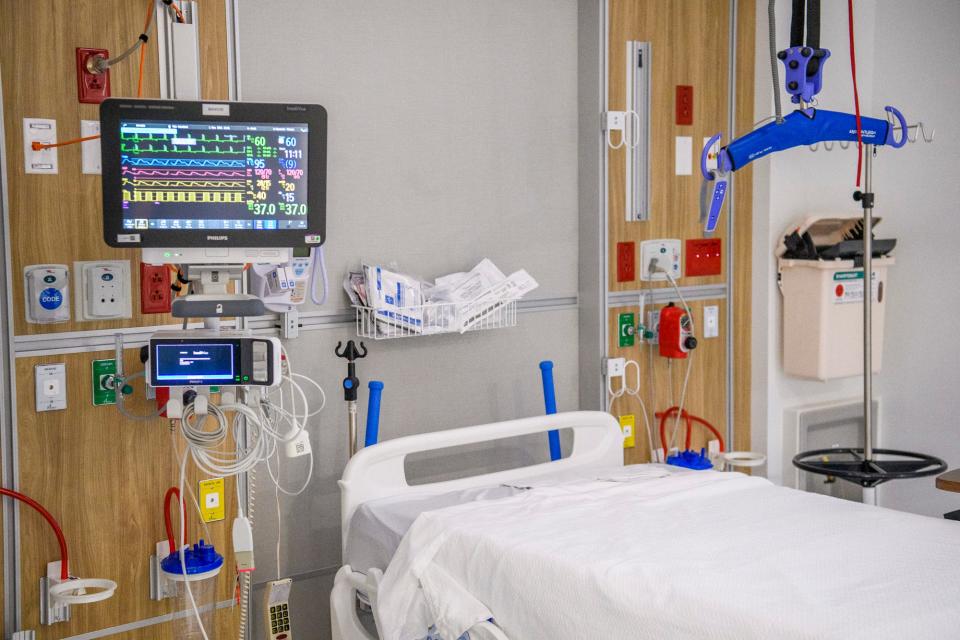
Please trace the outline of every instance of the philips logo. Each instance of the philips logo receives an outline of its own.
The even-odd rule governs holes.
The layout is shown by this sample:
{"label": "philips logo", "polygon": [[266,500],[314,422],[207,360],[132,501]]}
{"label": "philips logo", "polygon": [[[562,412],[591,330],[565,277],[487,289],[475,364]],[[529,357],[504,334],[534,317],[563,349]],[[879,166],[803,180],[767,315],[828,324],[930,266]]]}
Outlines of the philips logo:
{"label": "philips logo", "polygon": [[209,235],[205,238],[210,241],[227,241],[229,238],[229,236],[223,235]]}

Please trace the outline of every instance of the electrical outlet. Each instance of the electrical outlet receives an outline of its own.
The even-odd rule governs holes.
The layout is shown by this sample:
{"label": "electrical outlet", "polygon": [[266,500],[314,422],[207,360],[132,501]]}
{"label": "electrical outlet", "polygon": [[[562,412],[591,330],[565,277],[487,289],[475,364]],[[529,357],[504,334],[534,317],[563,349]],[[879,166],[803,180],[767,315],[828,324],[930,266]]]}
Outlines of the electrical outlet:
{"label": "electrical outlet", "polygon": [[75,296],[76,302],[77,320],[88,321],[131,317],[129,261],[87,261],[74,263],[75,290],[79,293]]}
{"label": "electrical outlet", "polygon": [[687,277],[720,275],[722,271],[722,240],[717,238],[686,239],[685,273]]}
{"label": "electrical outlet", "polygon": [[676,125],[693,125],[693,86],[685,85],[678,85],[676,88]]}
{"label": "electrical outlet", "polygon": [[92,72],[93,62],[97,57],[109,60],[109,52],[105,49],[77,47],[76,52],[76,62],[78,97],[79,103],[99,104],[110,96],[110,73],[109,69],[99,73]]}
{"label": "electrical outlet", "polygon": [[635,280],[635,242],[617,242],[617,282],[629,282]]}
{"label": "electrical outlet", "polygon": [[142,314],[170,313],[172,297],[170,268],[166,265],[153,265],[140,263],[140,306]]}

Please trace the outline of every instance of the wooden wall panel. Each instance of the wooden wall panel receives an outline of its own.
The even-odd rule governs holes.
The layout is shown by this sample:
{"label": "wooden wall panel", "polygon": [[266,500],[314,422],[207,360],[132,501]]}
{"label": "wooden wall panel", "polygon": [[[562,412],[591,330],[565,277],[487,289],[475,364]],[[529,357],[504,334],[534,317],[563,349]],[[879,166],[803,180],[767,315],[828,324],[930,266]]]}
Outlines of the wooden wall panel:
{"label": "wooden wall panel", "polygon": [[[611,357],[623,357],[640,363],[641,384],[640,399],[626,395],[614,401],[610,411],[616,416],[631,414],[636,416],[636,447],[625,450],[625,459],[628,464],[648,462],[650,458],[648,441],[642,415],[641,400],[648,411],[655,441],[659,440],[656,434],[658,426],[653,414],[678,404],[688,360],[672,360],[660,357],[657,345],[637,344],[633,347],[619,348],[617,334],[612,332],[608,346]],[[690,381],[684,408],[709,422],[724,434],[726,426],[725,405],[725,341],[721,338],[701,339],[689,360],[691,368]],[[704,305],[719,305],[721,318],[727,309],[724,301],[711,300],[690,302],[691,311],[697,319],[702,318]],[[706,444],[705,430],[695,426],[692,446],[698,448]],[[616,308],[609,310],[609,321],[615,326],[619,312],[635,312],[635,309]],[[633,368],[628,371],[628,384],[636,385]],[[673,420],[667,422],[668,437],[673,428]]]}
{"label": "wooden wall panel", "polygon": [[[0,27],[5,46],[0,49],[0,75],[3,83],[14,316],[16,335],[109,329],[170,323],[169,316],[139,315],[138,251],[107,248],[102,239],[100,177],[81,174],[79,145],[59,149],[60,174],[51,176],[24,175],[21,122],[24,117],[55,117],[60,141],[78,136],[80,119],[98,119],[98,106],[77,103],[74,49],[79,46],[107,47],[113,55],[130,46],[142,29],[147,0],[3,0],[0,4]],[[177,481],[168,426],[162,419],[140,422],[123,419],[114,407],[93,407],[90,398],[90,361],[113,353],[84,353],[16,359],[18,450],[21,488],[47,506],[62,522],[71,545],[73,573],[80,576],[113,578],[121,585],[115,597],[103,603],[74,607],[71,622],[40,629],[36,583],[47,561],[56,558],[56,545],[45,525],[26,510],[21,510],[22,615],[24,628],[36,629],[40,640],[58,638],[134,622],[171,612],[174,602],[155,603],[148,599],[148,557],[153,544],[163,537],[162,500],[165,489]],[[22,269],[25,265],[122,258],[131,261],[133,319],[117,321],[29,325],[23,319]],[[226,11],[224,2],[197,2],[201,47],[203,96],[214,99],[227,99]],[[34,365],[62,361],[67,367],[69,411],[34,412]],[[110,70],[113,96],[132,96],[136,94],[137,55]],[[158,59],[154,25],[144,68],[144,97],[159,97]],[[174,634],[170,624],[162,624],[112,636],[133,640],[169,640]],[[233,559],[228,557],[218,588],[218,600],[231,599],[234,589]],[[237,609],[218,612],[219,637],[236,636]],[[210,532],[217,546],[228,547],[229,522],[211,525]],[[125,354],[128,371],[142,368],[134,350]],[[235,512],[235,488],[228,480],[227,514]],[[134,401],[133,411],[144,411],[147,405]]]}
{"label": "wooden wall panel", "polygon": [[[114,55],[130,46],[142,30],[147,4],[144,0],[113,0],[70,2],[59,0],[3,0],[0,4],[0,25],[4,25],[4,46],[0,50],[3,87],[10,218],[15,333],[19,335],[169,324],[174,321],[167,316],[139,314],[139,250],[109,248],[102,240],[101,177],[81,174],[79,144],[58,149],[59,171],[58,175],[26,175],[23,168],[22,121],[24,117],[56,118],[60,141],[78,137],[81,119],[99,120],[99,106],[77,102],[75,47],[106,47]],[[61,323],[46,325],[27,324],[24,318],[22,270],[27,265],[49,263],[71,264],[83,260],[130,260],[132,275],[131,291],[133,318],[124,320]],[[201,47],[203,96],[214,99],[227,99],[225,3],[221,2],[198,2]],[[138,58],[135,54],[110,70],[113,96],[136,96]],[[156,29],[153,24],[145,61],[143,97],[160,97]]]}
{"label": "wooden wall panel", "polygon": [[[44,521],[21,509],[22,614],[25,628],[38,629],[38,640],[54,639],[137,621],[171,612],[174,603],[149,601],[149,556],[154,544],[164,538],[162,502],[166,489],[179,483],[179,470],[173,454],[174,437],[165,419],[135,421],[122,417],[115,406],[93,407],[91,397],[91,360],[114,357],[112,351],[20,358],[16,362],[20,483],[21,490],[44,504],[62,524],[71,549],[71,573],[81,577],[105,577],[116,581],[120,586],[114,597],[101,603],[73,607],[71,622],[40,628],[36,584],[48,561],[58,559],[56,542]],[[34,366],[62,361],[67,369],[68,410],[34,413]],[[236,489],[229,479],[226,492],[227,521],[208,525],[213,540],[220,550],[229,548],[230,527],[236,508]],[[235,577],[232,554],[227,554],[225,568],[219,577],[218,600],[232,598]],[[142,379],[128,408],[137,414],[148,414],[150,406],[143,398]],[[143,630],[138,637],[162,640],[172,637],[168,624]],[[139,350],[127,350],[124,360],[127,372],[140,371]],[[201,532],[193,509],[189,512],[189,538],[194,541]],[[235,621],[236,609],[227,609],[220,616]],[[197,474],[190,472],[191,486],[196,487]]]}
{"label": "wooden wall panel", "polygon": [[[734,334],[734,394],[735,449],[751,450],[751,394],[752,282],[753,207],[752,203],[753,165],[736,172],[734,180],[735,230],[734,319],[737,330]],[[737,82],[736,122],[738,136],[750,130],[754,121],[754,58],[756,46],[754,32],[756,3],[740,1],[738,5]]]}
{"label": "wooden wall panel", "polygon": [[[697,162],[704,138],[723,131],[728,141],[728,67],[730,3],[710,0],[610,0],[609,95],[610,109],[626,108],[626,42],[633,39],[652,43],[651,121],[651,219],[646,222],[626,222],[624,201],[626,149],[609,150],[608,248],[609,252],[608,276],[611,291],[632,291],[641,289],[639,247],[643,240],[666,238],[690,239],[703,237],[699,213],[700,178]],[[735,449],[749,449],[750,433],[751,186],[750,169],[737,173],[734,197],[736,205],[735,234],[732,246],[726,233],[725,216],[715,237],[723,239],[723,270],[719,276],[681,278],[680,286],[718,284],[726,282],[727,252],[734,251],[735,373]],[[704,303],[720,305],[720,338],[703,340],[695,353],[688,397],[689,411],[706,419],[726,433],[726,353],[725,348],[726,300],[691,303],[697,326],[702,325]],[[740,132],[750,129],[753,112],[753,62],[755,6],[748,2],[738,2],[737,84],[736,117]],[[645,347],[621,350],[616,345],[619,311],[636,312],[636,307],[609,311],[610,353],[641,361],[644,376],[652,375],[659,386],[655,397],[648,392],[644,398],[650,415],[667,407],[666,383],[670,376],[666,362],[657,355],[651,372]],[[637,417],[637,447],[625,453],[628,463],[648,460],[646,437],[638,403],[630,397],[616,401],[613,414],[635,413]],[[618,283],[616,276],[616,243],[626,241],[636,242],[637,281]],[[694,86],[694,125],[675,125],[675,86]],[[675,137],[693,137],[694,173],[690,176],[675,176]],[[685,364],[677,362],[673,367],[674,379]],[[669,283],[642,283],[650,287],[670,287]],[[674,380],[678,395],[680,381]]]}
{"label": "wooden wall panel", "polygon": [[[713,0],[610,0],[609,99],[610,110],[624,109],[626,105],[626,42],[632,40],[650,42],[652,63],[651,100],[651,220],[644,222],[625,222],[625,177],[626,149],[609,150],[609,255],[616,256],[616,242],[633,241],[638,246],[644,240],[663,238],[697,238],[702,236],[699,218],[700,177],[696,167],[692,176],[675,176],[675,136],[693,137],[694,159],[698,160],[702,140],[726,128],[728,107],[726,58],[728,27],[727,3]],[[675,125],[675,89],[676,85],[692,85],[694,89],[694,124],[690,126]],[[639,282],[617,283],[615,261],[611,260],[608,266],[610,289],[614,291],[637,289]],[[683,285],[719,283],[725,279],[725,267],[721,276],[684,278]],[[725,233],[721,229],[716,236],[723,239],[723,251],[729,250]],[[645,265],[640,265],[638,252],[637,277]],[[652,286],[670,286],[663,282]]]}

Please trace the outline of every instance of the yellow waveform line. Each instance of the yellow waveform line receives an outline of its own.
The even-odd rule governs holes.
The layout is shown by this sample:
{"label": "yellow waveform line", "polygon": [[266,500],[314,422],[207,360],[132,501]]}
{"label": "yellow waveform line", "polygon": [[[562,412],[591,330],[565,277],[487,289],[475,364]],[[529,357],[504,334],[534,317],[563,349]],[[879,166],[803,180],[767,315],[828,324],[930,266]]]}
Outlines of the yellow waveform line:
{"label": "yellow waveform line", "polygon": [[138,202],[151,202],[202,203],[206,202],[235,203],[242,203],[246,201],[244,192],[205,191],[199,190],[186,191],[182,190],[169,191],[165,190],[136,190],[132,192],[124,191],[124,197],[127,201]]}

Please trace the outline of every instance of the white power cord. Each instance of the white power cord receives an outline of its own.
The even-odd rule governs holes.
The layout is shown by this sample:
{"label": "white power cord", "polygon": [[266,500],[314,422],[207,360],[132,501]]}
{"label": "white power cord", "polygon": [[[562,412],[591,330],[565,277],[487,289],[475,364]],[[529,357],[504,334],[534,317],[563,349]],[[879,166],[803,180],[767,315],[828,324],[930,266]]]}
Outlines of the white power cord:
{"label": "white power cord", "polygon": [[[305,433],[310,418],[315,416],[324,408],[326,397],[319,384],[305,375],[294,373],[284,348],[281,385],[267,393],[262,393],[249,404],[233,403],[218,405],[207,402],[206,411],[201,417],[204,403],[191,402],[184,407],[179,429],[187,446],[180,467],[180,485],[182,510],[187,461],[191,458],[200,471],[211,476],[234,476],[246,473],[251,480],[257,464],[265,463],[276,490],[278,521],[280,517],[279,493],[294,496],[304,492],[312,480],[314,468],[314,455],[308,448],[309,464],[306,479],[296,493],[284,489],[279,483],[280,446],[308,437]],[[245,629],[247,622],[247,601],[250,589],[249,573],[243,575],[241,587],[241,630]],[[320,407],[311,412],[306,393],[298,380],[307,382],[320,393]],[[204,640],[209,640],[188,580],[185,584],[194,614],[199,624]],[[223,446],[230,434],[237,445],[232,451],[224,451]],[[270,458],[277,457],[278,468],[276,476],[270,465]],[[186,530],[181,525],[181,549],[186,545]],[[238,514],[243,517],[242,503],[238,486]],[[278,528],[277,558],[279,571],[280,542]],[[185,560],[181,550],[181,564],[186,576]],[[228,420],[227,413],[234,413],[233,420]]]}

